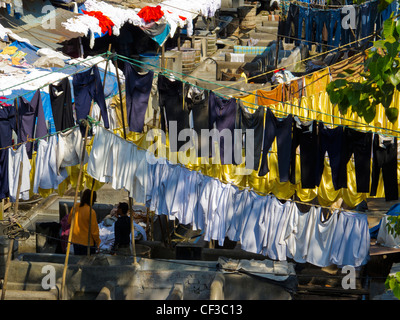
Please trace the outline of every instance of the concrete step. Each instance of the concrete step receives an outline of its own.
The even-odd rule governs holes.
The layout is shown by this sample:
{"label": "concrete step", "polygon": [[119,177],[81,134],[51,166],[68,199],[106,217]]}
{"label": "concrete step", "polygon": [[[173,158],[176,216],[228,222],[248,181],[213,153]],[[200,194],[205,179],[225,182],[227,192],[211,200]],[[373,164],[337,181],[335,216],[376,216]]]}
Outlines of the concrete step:
{"label": "concrete step", "polygon": [[276,27],[277,29],[279,25],[279,21],[272,21],[266,20],[262,20],[262,26],[268,27],[266,26],[272,27]]}
{"label": "concrete step", "polygon": [[41,291],[19,290],[7,290],[5,294],[5,300],[58,300],[58,295],[57,291],[52,290],[48,291]]}
{"label": "concrete step", "polygon": [[276,35],[278,31],[278,28],[273,26],[257,26],[255,30],[258,33],[263,33]]}

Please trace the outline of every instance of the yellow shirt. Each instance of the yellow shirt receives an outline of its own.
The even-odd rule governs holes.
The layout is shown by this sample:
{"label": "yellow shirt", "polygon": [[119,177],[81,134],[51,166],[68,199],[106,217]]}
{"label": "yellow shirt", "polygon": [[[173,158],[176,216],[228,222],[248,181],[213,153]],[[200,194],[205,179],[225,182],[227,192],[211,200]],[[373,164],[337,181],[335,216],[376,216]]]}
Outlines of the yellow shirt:
{"label": "yellow shirt", "polygon": [[[80,244],[86,246],[88,245],[89,219],[90,221],[90,206],[84,204],[81,208],[78,203],[75,208],[74,225],[72,232],[71,242],[76,244]],[[99,235],[99,231],[96,214],[92,208],[91,223],[91,229],[90,246],[94,246],[96,244],[97,248],[99,246],[101,241]],[[68,223],[71,224],[72,220],[72,208],[68,218]]]}

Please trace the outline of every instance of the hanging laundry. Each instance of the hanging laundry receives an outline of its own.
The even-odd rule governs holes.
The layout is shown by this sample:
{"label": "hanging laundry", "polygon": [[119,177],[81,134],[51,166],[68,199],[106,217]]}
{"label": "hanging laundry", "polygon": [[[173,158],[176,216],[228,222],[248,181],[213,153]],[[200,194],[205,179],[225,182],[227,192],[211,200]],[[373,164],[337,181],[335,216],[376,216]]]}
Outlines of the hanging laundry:
{"label": "hanging laundry", "polygon": [[267,106],[271,105],[275,105],[283,101],[283,84],[279,84],[274,88],[270,90],[257,90],[258,105]]}
{"label": "hanging laundry", "polygon": [[335,190],[339,190],[341,188],[347,188],[347,181],[344,148],[344,129],[341,125],[332,129],[326,126],[323,122],[319,122],[318,126],[319,134],[319,158],[317,166],[317,186],[319,186],[324,168],[324,164],[326,153],[329,158],[329,162],[332,172],[332,180]]}
{"label": "hanging laundry", "polygon": [[118,137],[112,133],[102,127],[98,127],[98,130],[93,139],[92,146],[88,161],[87,168],[87,173],[96,180],[103,183],[111,183],[113,174],[112,170],[113,166],[113,154],[112,149],[115,142]]}
{"label": "hanging laundry", "polygon": [[[98,67],[95,65],[88,70],[83,72],[79,73],[73,75],[73,87],[76,116],[78,122],[83,119],[86,119],[89,114],[90,109],[92,101],[98,104],[105,127],[109,129],[109,124],[105,99],[102,83]],[[81,125],[82,134],[84,135],[85,127]]]}
{"label": "hanging laundry", "polygon": [[143,19],[146,23],[155,22],[159,21],[164,15],[164,13],[159,5],[158,5],[154,7],[150,6],[146,6],[144,7],[137,13],[139,17]]}
{"label": "hanging laundry", "polygon": [[58,140],[56,155],[57,163],[57,172],[59,173],[64,168],[77,165],[81,163],[82,156],[82,152],[84,152],[83,161],[84,166],[88,161],[88,155],[86,150],[83,150],[83,138],[79,127],[75,127],[65,132],[59,132],[57,136]]}
{"label": "hanging laundry", "polygon": [[11,104],[10,104],[6,102],[2,102],[1,100],[8,100],[6,97],[0,96],[0,107],[9,107],[13,105]]}
{"label": "hanging laundry", "polygon": [[9,151],[5,148],[12,145],[12,136],[13,130],[16,131],[16,117],[15,106],[10,106],[6,107],[0,106],[0,178],[0,199],[8,198],[10,193],[9,182]]}
{"label": "hanging laundry", "polygon": [[358,267],[366,264],[369,260],[370,236],[367,215],[358,213],[341,211],[338,217],[332,243],[330,255],[330,262],[340,267],[348,265]]}
{"label": "hanging laundry", "polygon": [[301,122],[297,116],[294,117],[292,146],[291,157],[291,161],[290,180],[292,184],[296,184],[296,149],[300,147],[300,165],[301,187],[305,189],[312,189],[318,186],[316,167],[317,169],[319,143],[317,130],[318,128],[318,123],[314,120],[306,122]]}
{"label": "hanging laundry", "polygon": [[326,87],[329,83],[330,81],[330,77],[329,68],[324,68],[324,69],[312,73],[312,74],[304,76],[305,88],[306,94],[307,96],[311,96],[326,91]]}
{"label": "hanging laundry", "polygon": [[[190,119],[193,125],[192,126],[194,130],[197,135],[197,139],[195,139],[197,154],[198,157],[202,157],[204,155],[208,157],[210,153],[210,139],[209,135],[204,133],[210,131],[209,114],[209,97],[210,91],[201,89],[191,85],[186,85],[185,89],[186,91],[186,101],[187,107],[190,113]],[[208,130],[202,132],[203,130]]]}
{"label": "hanging laundry", "polygon": [[64,78],[57,83],[53,83],[49,85],[49,93],[53,116],[55,127],[57,132],[73,127],[75,123],[73,112],[71,87],[70,82],[68,78]]}
{"label": "hanging laundry", "polygon": [[286,201],[282,203],[275,197],[271,197],[267,207],[264,210],[264,216],[261,221],[264,221],[265,229],[265,234],[264,238],[262,242],[262,249],[261,253],[273,260],[285,261],[287,256],[287,247],[285,242],[281,242],[281,236],[286,228],[286,222],[288,217],[290,213],[291,207],[296,206],[295,202]]}
{"label": "hanging laundry", "polygon": [[184,225],[191,224],[193,220],[195,211],[197,210],[198,196],[199,191],[198,188],[201,178],[199,173],[195,171],[192,171],[182,167],[179,167],[178,184],[175,191],[170,209],[170,214],[176,217],[179,222]]}
{"label": "hanging laundry", "polygon": [[307,262],[320,267],[325,267],[331,265],[331,250],[338,218],[338,215],[334,213],[326,220],[323,216],[321,208],[311,207],[309,211],[302,214],[296,206],[291,212],[285,233],[284,234],[284,238],[288,248],[288,257],[293,258],[296,262],[303,263]]}
{"label": "hanging laundry", "polygon": [[[25,142],[29,139],[41,138],[48,134],[44,113],[41,96],[40,90],[37,90],[34,94],[33,98],[29,102],[25,97],[21,96],[18,100],[19,100],[18,114],[19,119],[18,138],[19,142]],[[32,157],[32,153],[34,149],[36,150],[37,143],[28,142],[26,145],[27,153],[30,160]]]}
{"label": "hanging laundry", "polygon": [[204,240],[207,241],[216,240],[220,246],[223,246],[226,234],[226,223],[225,219],[226,215],[233,210],[233,197],[235,189],[231,184],[225,184],[218,180],[213,178],[207,179],[207,181],[201,189],[201,192],[199,196],[199,209],[203,213],[198,213],[203,216],[204,222],[204,227],[201,229],[204,230]]}
{"label": "hanging laundry", "polygon": [[102,127],[98,127],[98,131],[93,139],[92,148],[88,159],[87,172],[91,177],[100,182],[105,183],[110,183],[113,188],[117,190],[124,189],[129,192],[131,197],[135,199],[138,203],[146,204],[148,165],[148,159],[146,150],[139,150],[136,145],[116,135]]}
{"label": "hanging laundry", "polygon": [[[258,170],[260,163],[261,153],[263,138],[263,134],[264,126],[263,128],[264,116],[264,107],[260,106],[254,113],[250,113],[246,110],[241,101],[239,104],[239,108],[240,128],[244,130],[243,135],[244,133],[245,143],[244,142],[245,150],[245,168],[253,170]],[[250,150],[249,151],[247,145],[249,145]],[[247,142],[246,139],[252,140]],[[241,144],[235,144],[237,146]]]}
{"label": "hanging laundry", "polygon": [[372,163],[371,186],[370,196],[375,196],[377,192],[378,184],[380,177],[380,173],[382,170],[382,175],[386,201],[398,200],[398,191],[397,168],[397,137],[385,137],[377,133],[374,134],[372,154]]}
{"label": "hanging laundry", "polygon": [[[8,169],[9,189],[10,191],[9,196],[11,202],[15,202],[17,198],[24,200],[29,200],[30,196],[29,192],[31,184],[30,179],[31,164],[28,157],[25,144],[22,144],[16,151],[12,148],[8,148]],[[22,164],[21,182],[20,186],[19,195],[17,195],[20,175],[21,167],[21,162]]]}
{"label": "hanging laundry", "polygon": [[101,33],[104,34],[108,32],[108,35],[112,36],[112,29],[114,26],[115,25],[114,22],[100,11],[86,11],[82,10],[83,14],[94,17],[99,20],[99,25],[101,29]]}
{"label": "hanging laundry", "polygon": [[278,161],[279,177],[281,182],[289,181],[291,151],[292,145],[292,134],[293,116],[290,115],[282,119],[276,118],[272,111],[268,108],[267,108],[264,127],[264,137],[262,155],[260,169],[258,175],[260,176],[264,176],[269,172],[268,159],[268,153],[276,137],[277,145]]}
{"label": "hanging laundry", "polygon": [[[220,135],[218,143],[219,143],[219,151],[221,162],[221,164],[235,164],[234,153],[234,129],[238,127],[238,105],[235,98],[226,99],[216,96],[215,92],[210,92],[209,99],[209,112],[210,128],[216,128]],[[211,146],[214,150],[214,139]]]}
{"label": "hanging laundry", "polygon": [[48,138],[48,141],[41,139],[38,142],[38,148],[36,156],[34,181],[33,184],[33,192],[38,194],[39,188],[44,189],[57,189],[60,183],[64,181],[68,176],[68,174],[65,168],[60,170],[58,173],[57,166],[57,161],[56,156],[57,150],[57,136],[53,135]]}
{"label": "hanging laundry", "polygon": [[353,73],[347,76],[348,81],[354,81],[360,77],[360,72],[361,74],[364,70],[364,66],[365,54],[361,52],[339,62],[333,64],[329,66],[330,73],[332,78],[332,81],[339,79],[339,74],[344,72],[347,68],[353,71]]}
{"label": "hanging laundry", "polygon": [[304,84],[304,80],[303,78],[299,78],[297,79],[292,79],[289,84],[284,84],[283,89],[283,96],[284,101],[293,101],[293,99],[300,99],[304,96],[305,96]]}
{"label": "hanging laundry", "polygon": [[357,192],[362,193],[368,193],[370,190],[371,164],[372,152],[372,132],[363,132],[352,129],[346,127],[344,130],[344,160],[343,165],[347,167],[347,164],[350,160],[351,156],[354,154],[356,181]]}
{"label": "hanging laundry", "polygon": [[234,195],[233,204],[233,208],[232,212],[228,212],[226,218],[226,234],[228,238],[232,241],[240,241],[242,230],[242,228],[245,224],[244,220],[247,219],[244,212],[250,207],[251,207],[254,194],[248,189],[244,189],[242,190],[238,190]]}
{"label": "hanging laundry", "polygon": [[145,74],[139,74],[131,64],[125,62],[124,65],[125,87],[126,95],[126,100],[127,118],[130,131],[137,132],[143,132],[144,123],[146,110],[147,110],[149,98],[152,86],[154,73],[151,69]]}
{"label": "hanging laundry", "polygon": [[249,195],[250,199],[248,199],[249,203],[244,209],[243,214],[243,218],[242,223],[240,227],[239,240],[240,238],[241,249],[253,253],[260,254],[263,248],[263,243],[266,231],[265,221],[264,219],[269,203],[271,200],[271,196],[261,196],[256,194],[255,192],[251,191]]}
{"label": "hanging laundry", "polygon": [[190,141],[190,137],[185,136],[185,139],[180,139],[179,135],[185,129],[189,129],[189,112],[184,102],[184,84],[179,80],[172,80],[162,75],[158,75],[158,82],[159,102],[161,114],[161,127],[165,132],[168,131],[169,135],[169,146],[171,151],[174,152],[180,151],[183,146]]}

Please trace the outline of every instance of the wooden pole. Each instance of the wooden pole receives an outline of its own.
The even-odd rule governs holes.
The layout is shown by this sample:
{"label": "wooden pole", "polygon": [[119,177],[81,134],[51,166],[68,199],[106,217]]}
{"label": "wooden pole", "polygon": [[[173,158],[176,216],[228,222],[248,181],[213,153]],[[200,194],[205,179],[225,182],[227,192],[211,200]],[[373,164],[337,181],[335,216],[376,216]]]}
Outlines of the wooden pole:
{"label": "wooden pole", "polygon": [[[74,202],[71,214],[71,221],[70,232],[68,238],[67,249],[66,254],[63,271],[61,287],[61,299],[65,301],[66,295],[65,289],[66,273],[69,258],[70,250],[72,235],[74,227],[75,209],[77,201],[79,190],[79,186],[82,178],[83,166],[84,159],[87,142],[88,133],[89,129],[89,125],[87,123],[85,132],[84,141],[81,154],[80,167],[74,198]],[[91,114],[93,107],[93,100],[90,109],[89,114]]]}
{"label": "wooden pole", "polygon": [[[134,265],[138,265],[137,261],[136,260],[136,250],[134,232],[134,221],[133,204],[133,200],[130,194],[130,192],[128,192],[129,205],[130,211],[130,215],[131,237],[131,242],[133,259],[133,263]],[[117,76],[117,80],[119,92],[120,102],[121,113],[123,128],[123,132],[124,138],[126,141],[127,136],[126,135],[126,131],[123,105],[122,92],[120,80],[119,76],[117,60],[115,58],[114,63],[115,67]]]}
{"label": "wooden pole", "polygon": [[162,48],[161,59],[161,64],[160,62],[161,68],[161,72],[164,72],[164,68],[166,68],[165,63],[165,44],[163,44],[161,50]]}
{"label": "wooden pole", "polygon": [[[1,300],[4,300],[7,288],[8,277],[9,269],[13,251],[15,240],[16,239],[12,238],[11,237],[9,245],[9,249],[6,263],[6,267],[5,271],[4,280],[2,291]],[[21,189],[22,180],[23,164],[22,159],[20,163],[19,173],[18,184],[17,188],[16,201],[14,209],[14,214],[16,215],[18,211],[19,201],[20,187]]]}
{"label": "wooden pole", "polygon": [[4,218],[4,199],[2,199],[0,205],[0,220],[3,220]]}
{"label": "wooden pole", "polygon": [[[91,229],[92,211],[92,207],[94,188],[95,181],[93,178],[92,182],[91,193],[90,201],[90,205],[89,222],[90,220],[88,231],[88,241],[87,256],[91,255],[90,254],[90,247]],[[103,90],[104,90],[106,82],[106,79],[109,62],[109,55],[107,52],[107,58],[104,75],[103,80]],[[109,53],[111,50],[111,44],[109,44],[108,51]],[[100,121],[101,115],[101,113],[100,112],[98,121]]]}

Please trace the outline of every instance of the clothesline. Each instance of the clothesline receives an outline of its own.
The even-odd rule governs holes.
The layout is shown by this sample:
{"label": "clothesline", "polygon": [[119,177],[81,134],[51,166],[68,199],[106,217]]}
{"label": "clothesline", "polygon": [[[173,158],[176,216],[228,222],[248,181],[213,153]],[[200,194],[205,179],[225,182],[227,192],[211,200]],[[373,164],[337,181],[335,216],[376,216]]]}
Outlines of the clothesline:
{"label": "clothesline", "polygon": [[[1,89],[2,92],[6,92],[5,91],[39,79],[50,75],[59,73],[64,70],[83,64],[91,60],[96,59],[105,55],[109,55],[111,52],[106,52],[96,56],[90,57],[76,63],[70,64],[55,71],[51,71],[45,74],[25,81],[14,85],[7,88]],[[32,90],[26,92],[13,98],[10,98],[6,100],[3,100],[0,102],[5,103],[11,102],[15,99],[24,96],[41,89],[48,86],[52,81]],[[78,70],[68,76],[72,76],[92,67],[93,66],[98,64],[109,60],[107,57],[107,60],[102,60],[90,65],[86,65],[83,69]],[[107,75],[116,76],[108,70]]]}
{"label": "clothesline", "polygon": [[[352,122],[358,125],[379,130],[394,132],[400,135],[400,131],[395,130],[381,127],[373,126],[369,124],[365,124],[351,119],[348,119],[334,115],[325,113],[321,111],[303,107],[300,104],[296,105],[292,103],[284,101],[280,101],[272,98],[269,99],[289,106],[298,108],[313,112],[347,121]],[[157,67],[149,63],[140,61],[132,58],[129,58],[118,55],[119,59],[130,63],[139,67],[142,67],[148,65],[149,71],[151,67]],[[217,84],[214,82],[197,78],[190,75],[186,75],[166,68],[161,68],[165,71],[158,72],[157,70],[153,72],[164,75],[169,73],[183,75],[192,78],[196,80],[203,81],[212,84]],[[270,106],[265,106],[259,105],[255,103],[249,102],[245,102],[255,106],[253,109],[260,106],[266,108],[268,107],[272,110],[288,115],[293,113],[278,110]],[[239,89],[233,88],[229,88],[243,93],[250,94],[260,98],[259,94],[253,94],[255,93]],[[196,85],[182,79],[178,79],[181,81],[194,86],[200,89],[205,90],[202,87],[196,84]],[[212,91],[220,96],[225,97],[231,97],[225,94],[221,94],[212,89]],[[307,120],[316,120],[314,119],[297,115],[297,116]],[[334,123],[333,123],[323,122],[330,125],[339,125]],[[390,136],[397,137],[396,135],[385,134],[386,136]],[[346,127],[351,127],[346,125],[340,125]],[[252,108],[247,106],[246,106],[246,108]],[[139,65],[135,63],[141,63]],[[237,99],[241,99],[238,96]]]}
{"label": "clothesline", "polygon": [[[223,179],[214,177],[206,174],[200,171],[201,174],[224,183],[233,185],[239,189],[252,191],[260,195],[266,196],[271,195],[271,193],[267,193],[260,191],[253,189],[255,188],[241,186],[239,185]],[[298,200],[292,199],[286,199],[275,197],[281,201],[287,201],[292,202],[303,205],[312,206],[324,209],[332,210],[332,209],[341,211],[342,209],[337,208],[333,208],[333,206],[326,206],[304,202]],[[91,125],[100,127],[110,132],[114,135],[123,140],[123,138],[115,133],[104,127],[100,122],[93,119],[89,117]],[[173,165],[181,167],[193,172],[200,172],[190,168],[180,163],[172,163]],[[347,212],[363,214],[369,214],[368,212],[358,211],[356,210],[346,209]],[[148,149],[142,147],[134,143],[135,146],[139,149],[151,153]],[[164,160],[159,158],[152,153],[156,158],[156,159],[160,160]],[[168,159],[163,159],[168,161]]]}
{"label": "clothesline", "polygon": [[191,84],[187,82],[187,83],[191,85]]}
{"label": "clothesline", "polygon": [[[111,184],[114,189],[124,188],[128,190],[139,188],[139,195],[132,191],[131,195],[138,196],[138,202],[143,203],[158,215],[167,215],[183,224],[191,224],[193,230],[203,230],[205,241],[216,240],[222,245],[227,236],[231,241],[239,241],[243,250],[266,255],[273,259],[286,260],[286,247],[280,240],[281,227],[293,227],[287,220],[290,216],[296,220],[302,214],[296,203],[289,200],[283,204],[273,195],[262,196],[248,189],[241,190],[231,183],[225,184],[220,180],[195,170],[190,170],[163,157],[159,158],[162,162],[147,162],[155,156],[150,152],[137,148],[135,144],[101,127],[94,138],[88,162],[88,174],[95,179],[99,179]],[[311,208],[305,213],[307,222],[301,228],[309,223],[312,228],[309,235],[319,237],[324,233],[318,228],[314,228],[325,220],[323,226],[328,228],[331,236],[333,231],[337,236],[333,237],[311,249],[308,262],[318,265],[330,264],[333,261],[340,266],[340,260],[330,260],[335,253],[329,250],[330,246],[344,246],[344,252],[351,248],[353,240],[362,242],[362,252],[349,252],[343,255],[343,250],[338,257],[351,259],[347,264],[356,264],[363,263],[369,248],[369,231],[366,215],[336,209],[329,218],[322,218],[322,207],[307,204]],[[324,256],[313,256],[314,249],[318,249],[319,245],[327,246]],[[108,162],[100,156],[108,147],[113,149]],[[136,156],[128,164],[122,160],[127,153]],[[127,166],[111,170],[110,160],[115,168],[117,162]],[[273,248],[277,246],[282,249],[281,244],[285,249],[276,253]],[[295,248],[289,255],[297,252]],[[300,257],[294,258],[306,259],[304,255]],[[132,186],[132,180],[137,182]]]}
{"label": "clothesline", "polygon": [[[302,63],[309,60],[314,59],[319,56],[327,54],[355,43],[362,40],[365,40],[374,36],[374,34],[372,34],[364,38],[351,42],[344,45],[339,46],[334,49],[329,50],[321,53],[317,53],[317,54],[301,60],[291,64],[287,65],[286,68],[290,66],[294,66],[299,63]],[[279,70],[279,68],[277,69],[268,71],[253,77],[250,77],[246,79],[237,81],[231,85],[225,86],[221,86],[221,88],[216,88],[215,90],[223,89],[224,88],[234,86],[235,84],[250,80],[265,75],[272,73],[278,70]]]}

